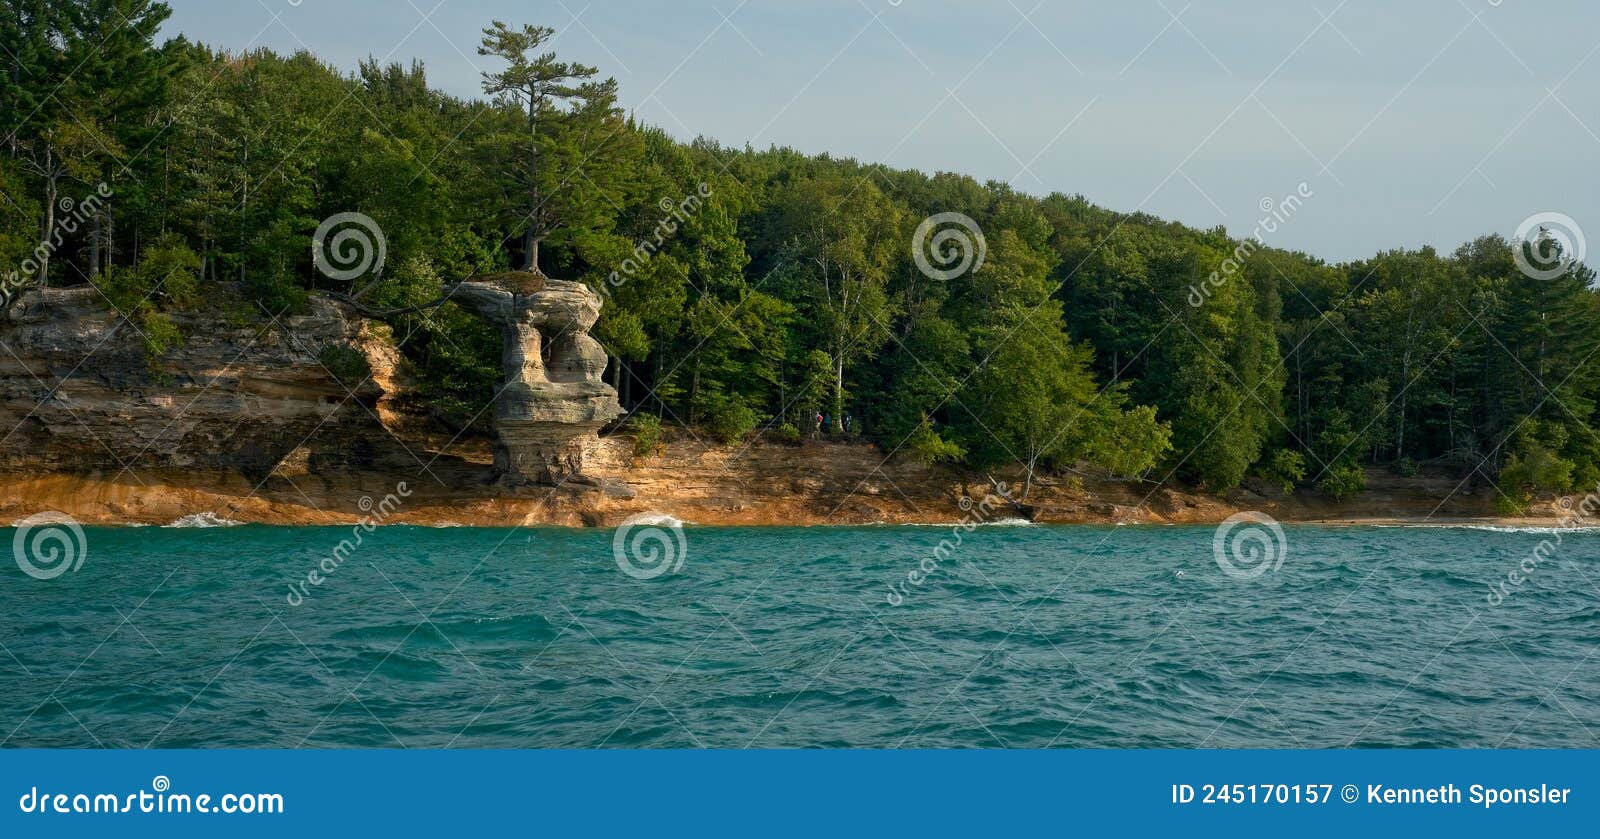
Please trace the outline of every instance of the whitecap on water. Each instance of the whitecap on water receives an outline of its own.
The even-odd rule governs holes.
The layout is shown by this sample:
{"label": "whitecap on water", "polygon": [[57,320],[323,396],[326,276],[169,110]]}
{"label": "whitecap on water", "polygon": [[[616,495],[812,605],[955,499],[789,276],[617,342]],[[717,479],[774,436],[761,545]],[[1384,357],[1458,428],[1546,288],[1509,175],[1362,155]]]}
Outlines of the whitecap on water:
{"label": "whitecap on water", "polygon": [[1600,532],[1600,527],[1591,526],[1571,527],[1549,526],[1502,526],[1480,525],[1462,525],[1463,529],[1479,530],[1506,533],[1529,533],[1544,534],[1567,533],[1585,533]]}
{"label": "whitecap on water", "polygon": [[1575,526],[1571,527],[1551,526],[1519,526],[1472,524],[1457,524],[1443,523],[1439,524],[1417,523],[1415,524],[1389,524],[1375,525],[1376,528],[1393,529],[1407,528],[1424,529],[1458,529],[1506,533],[1554,534],[1561,533],[1600,533],[1600,526]]}
{"label": "whitecap on water", "polygon": [[207,528],[240,526],[242,522],[221,518],[211,512],[205,512],[184,516],[162,527],[169,528]]}
{"label": "whitecap on water", "polygon": [[665,514],[646,514],[628,519],[628,523],[634,526],[649,526],[679,529],[692,523],[681,520],[673,516]]}

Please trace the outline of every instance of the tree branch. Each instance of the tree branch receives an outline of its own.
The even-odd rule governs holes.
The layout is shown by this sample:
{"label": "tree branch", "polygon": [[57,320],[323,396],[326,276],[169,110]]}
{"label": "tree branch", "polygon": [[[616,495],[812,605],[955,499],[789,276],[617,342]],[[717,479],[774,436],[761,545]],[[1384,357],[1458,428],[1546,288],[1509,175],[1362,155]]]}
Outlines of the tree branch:
{"label": "tree branch", "polygon": [[345,304],[355,309],[358,313],[370,317],[382,318],[414,313],[438,307],[449,301],[455,290],[453,284],[443,295],[428,302],[404,307],[383,309],[372,307],[349,295],[335,292],[324,292],[329,298]]}

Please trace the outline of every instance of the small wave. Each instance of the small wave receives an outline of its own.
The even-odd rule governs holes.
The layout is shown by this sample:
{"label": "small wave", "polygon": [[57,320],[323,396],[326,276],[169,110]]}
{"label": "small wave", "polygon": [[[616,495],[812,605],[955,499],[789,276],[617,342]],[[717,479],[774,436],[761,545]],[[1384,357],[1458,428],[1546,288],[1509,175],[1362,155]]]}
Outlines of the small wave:
{"label": "small wave", "polygon": [[908,522],[902,523],[896,526],[907,528],[944,529],[976,527],[1027,527],[1038,526],[1038,523],[1020,518],[1006,518],[990,521],[976,521],[966,520],[946,522]]}
{"label": "small wave", "polygon": [[1594,608],[1589,608],[1583,610],[1561,615],[1560,620],[1567,623],[1576,623],[1588,625],[1600,624],[1600,609]]}
{"label": "small wave", "polygon": [[1572,533],[1589,533],[1600,532],[1600,527],[1591,526],[1577,527],[1542,526],[1485,526],[1464,526],[1464,529],[1480,530],[1505,533],[1532,533],[1539,534]]}
{"label": "small wave", "polygon": [[1007,518],[986,522],[978,523],[978,526],[999,527],[1031,527],[1038,526],[1036,522],[1021,518]]}
{"label": "small wave", "polygon": [[1413,524],[1388,524],[1372,525],[1376,528],[1387,529],[1456,529],[1506,533],[1554,534],[1559,533],[1600,533],[1600,526],[1563,527],[1559,526],[1537,526],[1531,525],[1523,526],[1472,524],[1440,524],[1417,523]]}
{"label": "small wave", "polygon": [[680,529],[686,525],[693,524],[667,514],[645,514],[629,519],[630,523],[636,526],[650,526]]}
{"label": "small wave", "polygon": [[184,516],[162,527],[167,528],[206,528],[239,526],[245,523],[222,518],[211,512],[205,512]]}

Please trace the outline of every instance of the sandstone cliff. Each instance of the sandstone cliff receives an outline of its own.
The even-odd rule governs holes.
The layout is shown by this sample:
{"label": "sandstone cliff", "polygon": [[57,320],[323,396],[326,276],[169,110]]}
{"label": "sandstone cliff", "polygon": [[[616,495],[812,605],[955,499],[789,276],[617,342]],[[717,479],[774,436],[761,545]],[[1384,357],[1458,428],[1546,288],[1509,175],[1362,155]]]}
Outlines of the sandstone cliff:
{"label": "sandstone cliff", "polygon": [[[674,433],[659,450],[636,458],[631,440],[594,434],[618,412],[614,395],[601,381],[605,355],[587,334],[600,305],[582,285],[541,280],[535,289],[524,276],[460,284],[458,301],[505,330],[507,385],[494,414],[502,439],[440,428],[412,397],[403,365],[385,327],[315,295],[307,314],[279,320],[214,312],[180,317],[185,343],[152,361],[137,332],[91,288],[29,291],[0,325],[0,524],[51,509],[90,523],[164,523],[199,513],[237,521],[287,524],[348,522],[372,516],[374,502],[406,487],[405,500],[382,519],[387,523],[498,525],[607,525],[648,510],[703,524],[942,523],[969,517],[960,499],[986,493],[987,477],[886,457],[862,442],[711,444],[687,432]],[[1029,500],[1043,522],[1179,522],[1220,520],[1240,508],[1264,510],[1281,519],[1492,517],[1491,498],[1439,476],[1400,480],[1374,476],[1374,492],[1352,504],[1245,490],[1225,499],[1084,475],[1042,479]],[[322,362],[329,346],[348,347],[365,357],[372,375],[344,383]],[[983,512],[988,519],[1012,515],[1004,507]],[[998,470],[995,479],[1015,482],[1018,472]]]}
{"label": "sandstone cliff", "polygon": [[[309,314],[280,320],[258,319],[233,322],[219,315],[178,316],[187,341],[154,361],[147,358],[137,326],[116,314],[94,288],[30,290],[10,311],[0,330],[0,441],[0,466],[10,471],[137,475],[152,470],[225,471],[260,480],[291,459],[307,464],[312,455],[346,461],[375,462],[358,440],[372,431],[371,413],[391,395],[378,382],[395,367],[396,356],[386,356],[372,327],[321,298],[312,298]],[[366,348],[381,376],[344,386],[318,360],[325,347],[334,344]]]}

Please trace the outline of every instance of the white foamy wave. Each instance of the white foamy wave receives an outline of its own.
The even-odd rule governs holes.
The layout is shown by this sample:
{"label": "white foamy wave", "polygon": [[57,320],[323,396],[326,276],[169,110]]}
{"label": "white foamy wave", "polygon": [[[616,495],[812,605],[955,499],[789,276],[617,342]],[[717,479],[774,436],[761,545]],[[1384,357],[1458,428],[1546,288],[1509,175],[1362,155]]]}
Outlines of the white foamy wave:
{"label": "white foamy wave", "polygon": [[905,528],[938,529],[944,529],[978,527],[1036,527],[1039,523],[1020,518],[1007,518],[990,521],[981,521],[975,522],[971,520],[943,522],[905,522],[894,526]]}
{"label": "white foamy wave", "polygon": [[663,527],[679,529],[692,523],[681,520],[673,516],[665,514],[643,514],[629,520],[633,526],[644,526]]}
{"label": "white foamy wave", "polygon": [[205,512],[184,516],[162,527],[169,528],[207,528],[241,526],[242,522],[221,518],[211,512]]}
{"label": "white foamy wave", "polygon": [[1572,527],[1550,526],[1518,526],[1471,524],[1394,524],[1374,525],[1378,528],[1393,529],[1411,528],[1418,529],[1456,529],[1506,533],[1526,533],[1547,535],[1561,533],[1600,533],[1600,526],[1582,526]]}
{"label": "white foamy wave", "polygon": [[1568,533],[1587,533],[1600,532],[1600,527],[1591,526],[1575,527],[1545,526],[1502,526],[1480,525],[1463,525],[1461,529],[1477,530],[1506,533],[1528,533],[1543,534]]}

